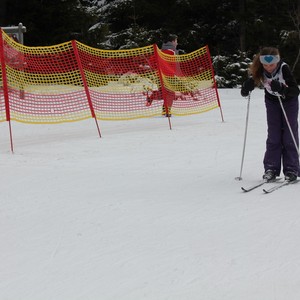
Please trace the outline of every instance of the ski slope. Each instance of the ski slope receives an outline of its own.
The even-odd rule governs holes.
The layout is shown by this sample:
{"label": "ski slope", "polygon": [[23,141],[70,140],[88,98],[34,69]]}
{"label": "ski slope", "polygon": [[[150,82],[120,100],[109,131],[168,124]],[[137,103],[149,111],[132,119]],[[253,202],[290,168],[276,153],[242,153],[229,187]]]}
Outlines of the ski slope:
{"label": "ski slope", "polygon": [[173,130],[169,130],[168,119],[163,117],[130,121],[99,121],[102,136],[100,140],[93,120],[57,125],[29,125],[13,122],[14,155],[10,150],[8,126],[6,122],[0,124],[0,241],[0,300],[97,300],[276,300],[300,300],[300,184],[288,186],[269,194],[263,194],[262,187],[248,193],[242,193],[241,185],[251,185],[261,178],[263,171],[262,161],[265,149],[266,125],[263,91],[256,89],[251,97],[247,142],[241,181],[234,180],[240,173],[246,114],[247,100],[241,97],[238,89],[219,89],[225,123],[221,121],[220,111],[216,109],[206,113],[185,117],[171,117]]}

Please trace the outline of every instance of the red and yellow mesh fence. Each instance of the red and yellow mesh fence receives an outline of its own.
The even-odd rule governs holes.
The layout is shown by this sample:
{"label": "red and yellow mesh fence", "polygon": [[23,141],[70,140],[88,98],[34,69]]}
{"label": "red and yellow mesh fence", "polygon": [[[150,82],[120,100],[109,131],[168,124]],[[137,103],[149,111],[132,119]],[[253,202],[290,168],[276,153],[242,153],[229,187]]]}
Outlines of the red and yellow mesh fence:
{"label": "red and yellow mesh fence", "polygon": [[220,105],[208,47],[204,47],[192,53],[183,55],[168,55],[159,50],[156,45],[127,50],[104,50],[93,48],[76,41],[71,41],[57,45],[45,47],[27,47],[16,42],[1,30],[0,43],[0,80],[0,121],[13,120],[26,123],[54,123],[71,122],[91,118],[102,120],[123,120],[149,117],[161,115],[163,104],[175,116],[180,116],[204,112],[221,106]]}

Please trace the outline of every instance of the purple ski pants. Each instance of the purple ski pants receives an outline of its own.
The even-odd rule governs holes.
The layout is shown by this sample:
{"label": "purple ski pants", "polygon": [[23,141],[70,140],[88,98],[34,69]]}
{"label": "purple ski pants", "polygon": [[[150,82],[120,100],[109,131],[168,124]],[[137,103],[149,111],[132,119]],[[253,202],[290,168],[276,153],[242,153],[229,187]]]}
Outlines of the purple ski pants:
{"label": "purple ski pants", "polygon": [[[281,107],[279,101],[268,99],[270,98],[265,97],[265,102],[267,117],[268,133],[266,143],[266,150],[263,162],[265,170],[272,170],[276,171],[276,176],[280,175],[281,167],[284,174],[289,171],[293,171],[296,175],[300,175],[299,162],[299,156],[297,150]],[[281,100],[285,111],[298,148],[299,150],[298,121],[298,115],[299,107],[298,96],[288,100]]]}

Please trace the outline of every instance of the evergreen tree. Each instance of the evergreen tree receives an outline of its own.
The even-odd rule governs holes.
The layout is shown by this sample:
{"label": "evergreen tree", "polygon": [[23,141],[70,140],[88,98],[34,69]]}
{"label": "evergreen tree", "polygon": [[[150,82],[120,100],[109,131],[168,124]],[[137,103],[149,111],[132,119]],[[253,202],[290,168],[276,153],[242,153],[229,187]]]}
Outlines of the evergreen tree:
{"label": "evergreen tree", "polygon": [[3,22],[9,25],[15,25],[21,22],[26,26],[27,30],[25,41],[27,45],[51,45],[67,41],[75,37],[81,39],[93,21],[93,17],[86,11],[78,0],[10,0],[6,2],[6,8],[7,14]]}
{"label": "evergreen tree", "polygon": [[76,39],[91,46],[106,49],[121,49],[139,47],[155,43],[161,46],[164,36],[169,33],[176,33],[179,38],[179,47],[188,53],[208,44],[212,56],[229,57],[228,65],[232,63],[230,58],[247,56],[250,60],[260,47],[270,45],[279,47],[283,58],[290,64],[296,74],[297,78],[300,82],[300,0],[242,0],[236,1],[226,0],[95,0],[1,0],[0,25],[4,26],[22,24],[28,29],[25,35],[25,44],[35,46],[61,43],[72,39]]}

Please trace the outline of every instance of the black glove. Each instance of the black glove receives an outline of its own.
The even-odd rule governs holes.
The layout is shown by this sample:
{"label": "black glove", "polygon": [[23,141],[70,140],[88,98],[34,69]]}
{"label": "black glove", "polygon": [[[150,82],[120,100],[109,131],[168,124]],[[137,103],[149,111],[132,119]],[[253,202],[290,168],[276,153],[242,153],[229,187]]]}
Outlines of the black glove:
{"label": "black glove", "polygon": [[255,86],[253,78],[248,78],[242,85],[241,91],[241,95],[244,96],[244,97],[249,95],[249,92],[253,91]]}
{"label": "black glove", "polygon": [[278,92],[278,93],[282,94],[284,89],[284,85],[279,81],[275,80],[272,80],[270,86],[271,86],[271,90],[274,92]]}

